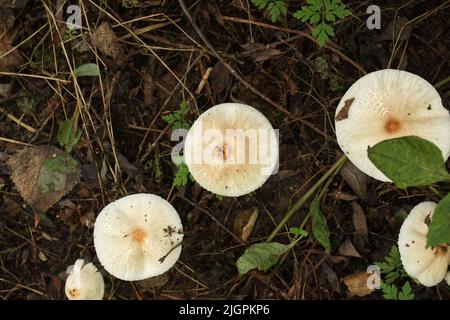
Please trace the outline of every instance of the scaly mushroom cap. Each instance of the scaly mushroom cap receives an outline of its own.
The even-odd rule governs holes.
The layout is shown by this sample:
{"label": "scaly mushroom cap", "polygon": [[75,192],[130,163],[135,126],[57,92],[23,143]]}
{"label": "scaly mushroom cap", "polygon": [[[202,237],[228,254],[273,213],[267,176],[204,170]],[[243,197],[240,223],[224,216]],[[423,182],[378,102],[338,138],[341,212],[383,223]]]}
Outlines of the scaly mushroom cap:
{"label": "scaly mushroom cap", "polygon": [[69,274],[66,280],[65,287],[65,294],[69,300],[102,300],[104,293],[104,281],[102,275],[92,263],[84,264],[84,259],[78,259],[75,263],[67,269]]}
{"label": "scaly mushroom cap", "polygon": [[429,287],[433,286],[441,282],[446,275],[448,266],[450,262],[450,251],[446,246],[442,246],[430,248],[426,248],[428,231],[428,225],[431,220],[434,211],[437,204],[433,202],[422,202],[413,208],[400,229],[398,245],[402,263],[405,270],[410,276],[416,279],[423,285]]}
{"label": "scaly mushroom cap", "polygon": [[225,103],[214,106],[202,114],[195,122],[189,131],[185,141],[184,154],[185,160],[190,172],[196,181],[204,188],[218,195],[236,197],[252,192],[262,186],[278,166],[278,137],[271,124],[263,114],[251,106],[237,103]]}
{"label": "scaly mushroom cap", "polygon": [[106,270],[114,276],[120,279],[130,281],[141,280],[159,275],[170,269],[177,261],[181,252],[181,242],[183,238],[183,229],[179,215],[169,202],[156,195],[140,193],[127,196],[119,199],[109,204],[101,211],[96,220],[94,230],[94,244],[99,260]]}
{"label": "scaly mushroom cap", "polygon": [[350,160],[362,171],[373,178],[383,181],[390,181],[368,158],[367,149],[384,140],[404,136],[414,135],[430,141],[437,145],[442,152],[445,161],[450,155],[450,114],[443,106],[440,96],[433,86],[421,77],[408,72],[399,70],[386,69],[367,74],[352,85],[345,94],[337,107],[335,120],[337,140],[341,148]]}

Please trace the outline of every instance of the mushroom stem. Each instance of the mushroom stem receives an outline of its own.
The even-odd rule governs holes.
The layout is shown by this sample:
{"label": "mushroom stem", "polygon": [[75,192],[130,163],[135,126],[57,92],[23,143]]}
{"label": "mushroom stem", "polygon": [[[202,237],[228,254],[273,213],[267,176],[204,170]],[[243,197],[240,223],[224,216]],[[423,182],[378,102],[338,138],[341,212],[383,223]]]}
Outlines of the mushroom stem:
{"label": "mushroom stem", "polygon": [[275,228],[269,236],[265,242],[271,242],[282,228],[288,222],[295,212],[301,208],[306,202],[320,187],[328,178],[335,175],[340,170],[347,160],[347,158],[344,154],[315,184],[289,209],[280,222]]}

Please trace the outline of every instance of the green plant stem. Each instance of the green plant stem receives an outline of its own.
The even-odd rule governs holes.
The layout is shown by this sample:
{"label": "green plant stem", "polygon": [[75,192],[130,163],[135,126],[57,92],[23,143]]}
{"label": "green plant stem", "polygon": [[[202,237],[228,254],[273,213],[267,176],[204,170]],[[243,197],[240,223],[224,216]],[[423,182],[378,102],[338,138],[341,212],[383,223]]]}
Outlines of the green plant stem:
{"label": "green plant stem", "polygon": [[447,77],[442,80],[438,82],[433,86],[436,88],[438,88],[444,85],[448,82],[450,82],[450,76]]}
{"label": "green plant stem", "polygon": [[339,171],[341,167],[345,164],[347,158],[344,154],[315,184],[288,210],[282,219],[269,236],[265,242],[271,242],[282,228],[288,222],[295,212],[301,208],[306,202],[320,187],[328,178]]}

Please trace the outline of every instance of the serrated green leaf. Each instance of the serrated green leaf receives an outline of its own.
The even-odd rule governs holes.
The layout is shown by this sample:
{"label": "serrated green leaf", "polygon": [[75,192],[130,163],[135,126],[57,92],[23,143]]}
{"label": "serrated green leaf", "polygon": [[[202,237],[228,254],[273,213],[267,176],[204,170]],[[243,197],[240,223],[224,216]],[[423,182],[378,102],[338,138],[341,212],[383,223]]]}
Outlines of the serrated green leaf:
{"label": "serrated green leaf", "polygon": [[176,174],[173,182],[173,186],[180,187],[186,186],[189,180],[194,181],[194,179],[190,173],[188,168],[186,164],[182,163],[178,166],[178,170]]}
{"label": "serrated green leaf", "polygon": [[375,166],[394,182],[397,187],[401,188],[425,186],[441,181],[450,180],[450,176],[445,167],[443,156],[439,148],[431,142],[416,136],[405,136],[407,137],[396,138],[383,141],[368,149],[368,154],[369,158],[375,165]]}
{"label": "serrated green leaf", "polygon": [[76,172],[79,165],[77,161],[73,159],[70,155],[66,153],[52,158],[44,161],[43,166],[45,166],[48,170],[61,173],[64,174],[70,174]]}
{"label": "serrated green leaf", "polygon": [[289,230],[290,233],[294,235],[297,235],[302,237],[306,237],[310,234],[307,231],[301,228],[297,227],[291,227]]}
{"label": "serrated green leaf", "polygon": [[283,254],[288,250],[290,246],[275,242],[266,243],[257,243],[252,245],[248,248],[245,251],[239,258],[236,263],[238,270],[239,274],[243,275],[250,271],[250,270],[257,269],[265,272],[275,265]]}
{"label": "serrated green leaf", "polygon": [[398,300],[397,296],[398,294],[398,290],[396,286],[394,285],[390,285],[385,283],[381,283],[381,288],[383,293],[383,297],[387,300]]}
{"label": "serrated green leaf", "polygon": [[326,218],[323,214],[320,209],[320,199],[317,195],[311,203],[310,208],[310,212],[312,223],[312,233],[314,237],[325,249],[327,253],[331,252],[330,234],[326,220]]}
{"label": "serrated green leaf", "polygon": [[450,243],[450,193],[440,201],[435,209],[429,228],[428,236],[427,241],[427,246],[437,246],[446,243]]}
{"label": "serrated green leaf", "polygon": [[403,286],[401,290],[398,294],[398,300],[414,300],[415,296],[413,292],[409,282],[407,281]]}
{"label": "serrated green leaf", "polygon": [[100,74],[98,65],[94,63],[88,63],[78,66],[74,71],[74,73],[76,77],[91,76],[99,76]]}
{"label": "serrated green leaf", "polygon": [[60,124],[58,132],[57,139],[61,147],[64,147],[67,152],[71,152],[73,148],[79,141],[81,137],[82,133],[83,132],[79,129],[76,134],[73,133],[72,126],[72,119],[67,119]]}
{"label": "serrated green leaf", "polygon": [[52,192],[59,191],[64,189],[66,184],[67,178],[66,174],[56,171],[51,170],[46,166],[42,166],[39,174],[38,181],[38,189],[40,193],[47,193]]}

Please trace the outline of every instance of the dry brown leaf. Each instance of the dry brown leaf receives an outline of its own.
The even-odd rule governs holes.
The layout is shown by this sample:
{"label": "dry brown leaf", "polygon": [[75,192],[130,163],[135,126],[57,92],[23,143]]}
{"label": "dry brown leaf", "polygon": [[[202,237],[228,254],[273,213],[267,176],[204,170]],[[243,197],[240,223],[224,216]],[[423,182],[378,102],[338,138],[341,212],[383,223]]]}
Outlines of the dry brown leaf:
{"label": "dry brown leaf", "polygon": [[348,291],[348,295],[351,297],[355,296],[362,297],[369,295],[374,292],[374,289],[369,289],[367,285],[368,278],[369,278],[371,274],[364,272],[360,272],[350,275],[349,275],[343,278],[344,283],[347,287]]}
{"label": "dry brown leaf", "polygon": [[404,17],[397,17],[390,22],[384,32],[380,36],[380,40],[397,41],[405,41],[409,39],[411,35],[411,33],[414,28],[414,24],[410,22],[408,18]]}
{"label": "dry brown leaf", "polygon": [[29,0],[0,0],[0,7],[18,8],[22,8],[26,6],[26,5]]}
{"label": "dry brown leaf", "polygon": [[348,160],[343,167],[340,172],[341,176],[343,177],[345,181],[357,196],[364,200],[367,199],[367,176],[357,168],[354,164],[349,161]]}
{"label": "dry brown leaf", "polygon": [[164,274],[146,279],[145,280],[137,281],[137,284],[141,290],[145,291],[149,291],[152,289],[164,286],[169,280],[169,277],[167,273],[164,273]]}
{"label": "dry brown leaf", "polygon": [[220,97],[224,91],[228,88],[232,80],[231,75],[228,69],[219,61],[214,66],[209,78],[209,82],[210,86],[213,90],[216,96],[216,97]]}
{"label": "dry brown leaf", "polygon": [[112,30],[107,22],[103,22],[100,26],[96,28],[92,35],[92,45],[98,49],[104,54],[111,57],[115,61],[120,63],[123,58],[123,51],[121,46],[118,41],[118,38]]}
{"label": "dry brown leaf", "polygon": [[234,230],[244,242],[248,240],[253,230],[255,224],[257,220],[259,213],[258,208],[252,208],[239,212],[237,215],[234,222]]}
{"label": "dry brown leaf", "polygon": [[54,146],[40,145],[42,146],[28,147],[23,149],[7,161],[11,169],[11,178],[23,199],[33,208],[42,212],[46,211],[56,203],[78,183],[80,178],[80,168],[78,167],[75,173],[68,174],[65,189],[57,191],[44,193],[39,192],[38,186],[38,182],[40,171],[43,165],[44,161],[55,155],[61,155],[65,153],[62,150]]}
{"label": "dry brown leaf", "polygon": [[360,234],[367,243],[368,240],[368,229],[365,215],[364,211],[360,205],[354,201],[352,203],[353,213],[352,218],[355,231],[359,236]]}
{"label": "dry brown leaf", "polygon": [[[11,51],[14,47],[10,39],[6,36],[0,38],[0,58],[0,70],[5,71],[11,71],[22,64],[23,60],[17,49]],[[4,56],[2,55],[7,54]]]}
{"label": "dry brown leaf", "polygon": [[240,46],[245,50],[241,54],[248,55],[252,58],[254,62],[262,62],[279,57],[282,53],[281,51],[267,45],[265,45],[261,43],[254,42],[252,43],[248,43]]}
{"label": "dry brown leaf", "polygon": [[328,281],[336,292],[340,293],[340,289],[339,282],[336,272],[330,267],[325,263],[323,263],[322,266],[322,270],[324,273]]}
{"label": "dry brown leaf", "polygon": [[340,246],[338,250],[338,253],[343,256],[345,256],[361,258],[361,256],[355,248],[354,246],[348,237],[347,237],[343,243]]}
{"label": "dry brown leaf", "polygon": [[341,191],[336,191],[330,194],[330,196],[331,196],[338,200],[351,201],[358,199],[358,197]]}

